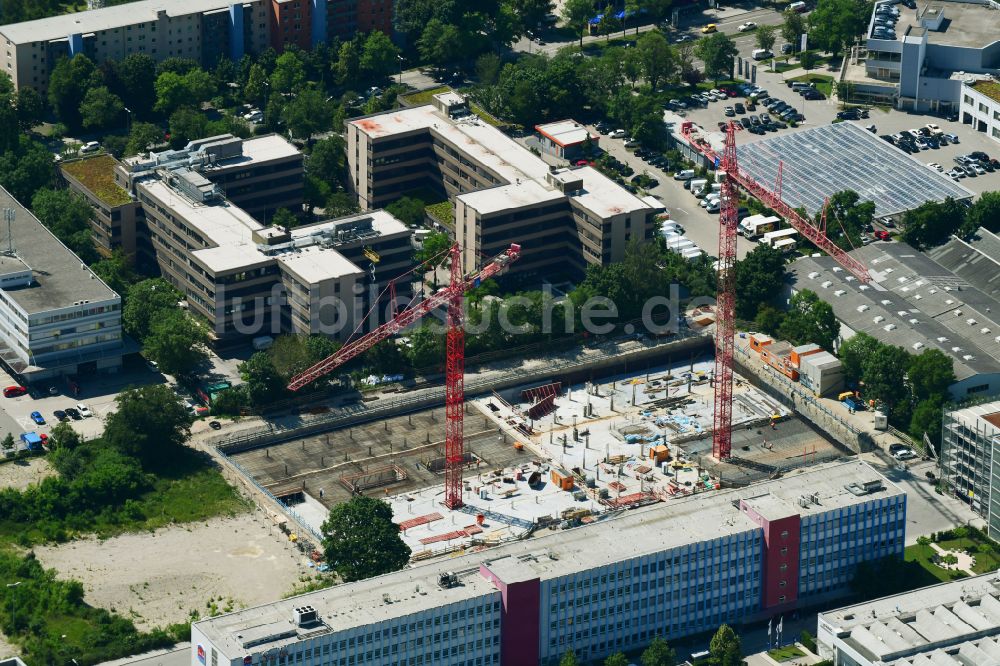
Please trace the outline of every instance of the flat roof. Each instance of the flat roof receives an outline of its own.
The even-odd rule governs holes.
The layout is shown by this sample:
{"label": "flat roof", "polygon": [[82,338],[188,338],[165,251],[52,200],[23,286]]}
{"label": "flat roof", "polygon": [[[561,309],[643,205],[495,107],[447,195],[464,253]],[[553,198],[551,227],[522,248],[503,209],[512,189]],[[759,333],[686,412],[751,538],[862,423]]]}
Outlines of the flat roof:
{"label": "flat roof", "polygon": [[64,162],[61,166],[62,171],[74,178],[105,204],[112,207],[120,206],[130,203],[132,199],[128,192],[115,182],[114,171],[117,161],[113,156],[106,154]]}
{"label": "flat roof", "polygon": [[950,1],[931,5],[924,3],[918,4],[916,9],[910,9],[901,4],[893,5],[900,11],[896,32],[901,36],[907,27],[914,27],[913,35],[917,28],[921,28],[918,13],[928,12],[928,19],[933,21],[933,11],[944,11],[943,30],[924,30],[929,44],[963,47],[983,48],[997,41],[1000,30],[1000,17],[986,4]]}
{"label": "flat roof", "polygon": [[818,622],[822,631],[826,629],[870,662],[895,666],[966,666],[970,664],[1000,664],[1000,579],[992,572],[986,574],[922,588],[912,591],[818,614]]}
{"label": "flat roof", "polygon": [[585,126],[571,119],[567,119],[550,123],[537,125],[534,127],[538,132],[561,147],[565,147],[580,144],[587,140],[588,137],[595,138],[590,133]]}
{"label": "flat roof", "polygon": [[[242,644],[248,631],[256,627],[288,627],[293,608],[308,605],[314,607],[333,632],[392,619],[436,607],[497,593],[493,585],[478,573],[482,564],[504,580],[550,579],[697,542],[757,530],[759,526],[738,508],[740,500],[769,515],[813,515],[879,498],[901,495],[902,491],[864,462],[853,460],[797,470],[781,478],[750,487],[695,495],[628,512],[620,517],[523,541],[513,542],[488,550],[418,566],[355,583],[335,587],[201,621],[193,625],[228,655],[245,654]],[[845,488],[847,484],[880,479],[885,488],[870,495],[857,496]],[[458,573],[460,586],[441,589],[437,578],[444,572]],[[293,642],[298,638],[284,637],[254,647],[261,651]],[[797,500],[804,495],[818,493],[819,504],[802,507]]]}
{"label": "flat roof", "polygon": [[256,164],[290,158],[301,157],[301,153],[294,145],[279,134],[270,134],[242,140],[242,155],[221,160],[215,163],[201,166],[199,170],[207,172],[251,164]]}
{"label": "flat roof", "polygon": [[141,0],[123,5],[118,5],[0,26],[0,34],[15,44],[63,39],[73,34],[85,34],[139,23],[156,21],[158,11],[164,11],[169,18],[208,11],[227,9],[232,3],[228,0],[185,0],[181,3],[174,0]]}
{"label": "flat roof", "polygon": [[981,79],[973,82],[970,87],[995,101],[1000,101],[1000,82],[992,80]]}
{"label": "flat roof", "polygon": [[878,216],[895,215],[915,208],[928,201],[942,201],[947,197],[970,200],[975,194],[942,174],[928,168],[918,160],[852,122],[842,122],[781,134],[737,147],[740,167],[756,180],[772,188],[782,163],[782,199],[793,207],[803,206],[811,215],[820,212],[827,198],[841,190],[854,190],[862,199],[874,202]]}
{"label": "flat roof", "polygon": [[[71,307],[82,301],[97,303],[120,300],[119,295],[110,288],[68,248],[37,220],[33,214],[18,202],[4,189],[0,186],[0,208],[12,208],[15,213],[15,220],[11,227],[16,258],[0,257],[0,273],[20,269],[25,265],[33,269],[32,285],[5,289],[4,293],[29,314]],[[0,235],[6,236],[6,228],[0,228]],[[6,246],[6,237],[1,245]]]}
{"label": "flat roof", "polygon": [[794,290],[810,289],[831,305],[838,319],[855,332],[864,332],[886,343],[900,346],[915,354],[926,348],[937,348],[953,360],[956,379],[962,380],[974,375],[1000,372],[1000,322],[992,318],[1000,316],[1000,304],[925,255],[902,242],[877,242],[850,252],[867,267],[874,280],[869,284],[863,285],[828,256],[803,257],[788,265]]}
{"label": "flat roof", "polygon": [[[565,195],[548,184],[547,177],[550,171],[548,164],[511,138],[473,115],[455,119],[444,118],[431,104],[357,119],[349,122],[371,138],[377,139],[432,129],[438,136],[451,142],[455,148],[500,176],[506,183],[499,186],[465,193],[455,196],[482,214],[557,200]],[[651,208],[647,203],[591,167],[582,167],[571,172],[584,180],[584,191],[567,196],[602,219],[616,214]]]}
{"label": "flat roof", "polygon": [[1000,435],[1000,422],[997,421],[1000,414],[1000,400],[961,408],[949,411],[948,415],[952,418],[973,426],[979,425],[986,435],[991,436]]}
{"label": "flat roof", "polygon": [[[298,246],[281,253],[263,253],[253,237],[254,232],[262,232],[267,228],[239,207],[223,199],[208,205],[195,203],[158,178],[143,180],[139,186],[147,189],[151,195],[166,203],[173,212],[199,231],[210,247],[191,251],[192,255],[214,272],[219,273],[264,265],[276,260],[308,283],[316,283],[324,280],[362,272],[361,268],[345,258],[336,248],[321,243],[309,245],[300,242]],[[352,220],[371,218],[373,231],[380,237],[409,231],[406,226],[384,210],[376,210],[346,217],[329,220],[290,230],[291,239],[301,241],[321,230],[342,226]]]}

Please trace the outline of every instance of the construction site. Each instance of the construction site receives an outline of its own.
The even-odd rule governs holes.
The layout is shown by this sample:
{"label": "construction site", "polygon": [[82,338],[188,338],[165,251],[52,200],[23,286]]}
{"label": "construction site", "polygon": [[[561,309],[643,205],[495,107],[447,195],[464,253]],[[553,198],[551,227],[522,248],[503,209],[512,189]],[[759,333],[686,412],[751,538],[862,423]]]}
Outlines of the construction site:
{"label": "construction site", "polygon": [[704,358],[566,385],[557,380],[481,396],[465,404],[461,507],[451,511],[445,504],[445,409],[426,410],[232,455],[233,459],[261,485],[290,506],[317,533],[330,508],[358,493],[383,497],[390,505],[416,561],[471,548],[484,548],[539,533],[609,519],[628,509],[776,477],[795,467],[836,458],[846,454],[779,403],[737,376],[733,396],[733,456],[722,462],[712,459],[713,397],[713,359]]}

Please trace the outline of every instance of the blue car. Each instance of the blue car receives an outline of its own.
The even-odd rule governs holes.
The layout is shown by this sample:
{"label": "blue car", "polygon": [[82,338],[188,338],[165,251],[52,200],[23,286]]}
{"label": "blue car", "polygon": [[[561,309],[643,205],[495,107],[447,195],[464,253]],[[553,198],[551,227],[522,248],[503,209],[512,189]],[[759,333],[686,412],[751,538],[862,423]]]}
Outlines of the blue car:
{"label": "blue car", "polygon": [[36,411],[30,414],[31,419],[38,425],[45,425],[46,422],[40,412]]}

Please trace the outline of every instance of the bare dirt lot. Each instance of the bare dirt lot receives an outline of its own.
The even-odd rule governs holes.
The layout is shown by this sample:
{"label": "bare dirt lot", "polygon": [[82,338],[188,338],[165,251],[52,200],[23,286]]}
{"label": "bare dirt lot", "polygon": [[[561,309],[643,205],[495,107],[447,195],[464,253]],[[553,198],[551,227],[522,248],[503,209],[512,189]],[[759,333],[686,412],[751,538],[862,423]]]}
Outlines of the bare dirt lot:
{"label": "bare dirt lot", "polygon": [[27,458],[0,465],[0,488],[11,488],[23,490],[32,484],[38,483],[46,477],[55,475],[56,473],[45,459],[37,458]]}
{"label": "bare dirt lot", "polygon": [[128,534],[106,540],[86,539],[56,546],[41,546],[34,550],[44,566],[57,569],[62,577],[80,580],[84,586],[88,602],[114,611],[132,620],[142,630],[187,620],[194,609],[202,616],[277,600],[289,592],[302,574],[310,572],[306,559],[277,528],[269,525],[260,512],[250,512],[234,518],[219,518],[204,523],[159,530],[154,533]]}

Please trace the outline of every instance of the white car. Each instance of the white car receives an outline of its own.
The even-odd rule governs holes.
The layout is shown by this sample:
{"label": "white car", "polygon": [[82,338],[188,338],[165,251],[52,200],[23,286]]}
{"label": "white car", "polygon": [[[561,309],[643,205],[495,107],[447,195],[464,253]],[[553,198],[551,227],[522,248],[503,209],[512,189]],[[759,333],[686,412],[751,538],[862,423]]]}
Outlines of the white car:
{"label": "white car", "polygon": [[626,134],[625,130],[621,129],[617,129],[612,131],[608,134],[609,138],[615,139],[624,138]]}
{"label": "white car", "polygon": [[756,22],[749,21],[742,24],[738,27],[738,32],[744,32],[755,29],[757,26]]}
{"label": "white car", "polygon": [[977,163],[978,164],[969,165],[972,166],[975,170],[978,175],[983,175],[987,172],[986,171],[984,167]]}
{"label": "white car", "polygon": [[257,123],[263,121],[264,117],[262,111],[258,110],[254,110],[244,115],[244,120]]}
{"label": "white car", "polygon": [[939,134],[942,132],[939,126],[933,123],[926,123],[925,127],[935,134]]}
{"label": "white car", "polygon": [[624,147],[629,148],[638,146],[639,142],[633,138],[626,138],[624,142]]}
{"label": "white car", "polygon": [[99,142],[95,141],[91,141],[84,144],[79,150],[80,154],[84,154],[97,151],[101,148]]}
{"label": "white car", "polygon": [[92,417],[93,413],[85,403],[79,403],[76,407],[82,417]]}
{"label": "white car", "polygon": [[901,449],[893,453],[893,457],[898,460],[902,461],[912,459],[918,457],[910,448],[904,448],[906,449]]}
{"label": "white car", "polygon": [[928,167],[939,172],[943,172],[943,168],[940,164],[933,162],[927,164]]}
{"label": "white car", "polygon": [[957,182],[960,179],[965,177],[966,175],[964,171],[960,171],[956,169],[951,169],[953,170],[948,171],[946,175],[950,177]]}

